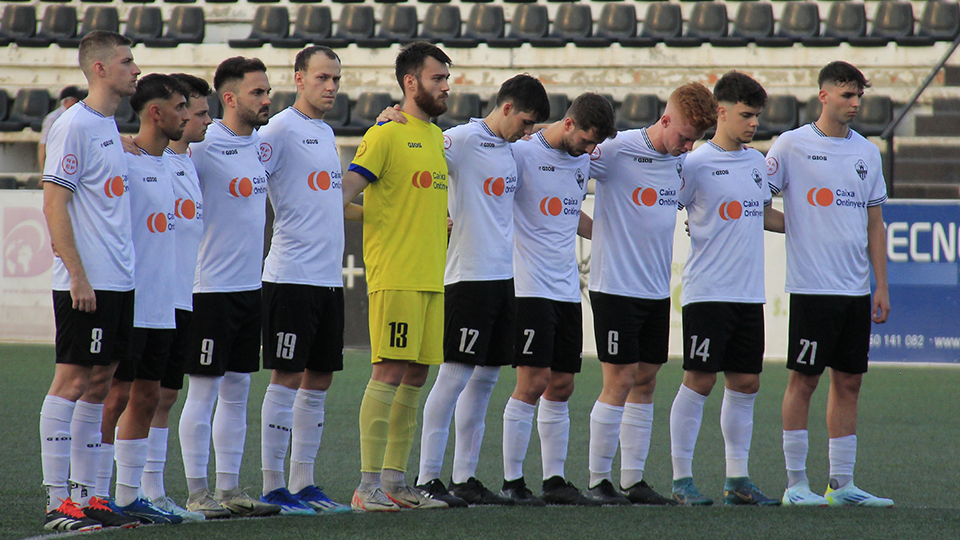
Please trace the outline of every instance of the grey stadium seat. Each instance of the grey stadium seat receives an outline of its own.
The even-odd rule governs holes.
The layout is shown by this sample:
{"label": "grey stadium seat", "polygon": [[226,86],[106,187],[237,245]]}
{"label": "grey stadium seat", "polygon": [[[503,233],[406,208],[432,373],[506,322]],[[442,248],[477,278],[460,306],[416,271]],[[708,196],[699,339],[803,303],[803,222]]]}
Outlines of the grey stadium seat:
{"label": "grey stadium seat", "polygon": [[271,103],[269,107],[269,115],[272,117],[295,103],[297,98],[297,91],[279,91],[271,94]]}
{"label": "grey stadium seat", "polygon": [[329,6],[303,5],[298,8],[296,20],[294,24],[292,33],[287,38],[270,40],[273,47],[288,48],[301,48],[310,43],[327,46],[333,48],[340,48],[348,45],[348,40],[331,37],[332,31],[332,18]]}
{"label": "grey stadium seat", "polygon": [[258,6],[255,12],[250,33],[246,39],[232,39],[227,41],[230,47],[241,48],[257,48],[274,39],[282,39],[287,38],[289,30],[289,14],[286,6]]}
{"label": "grey stadium seat", "polygon": [[133,6],[130,10],[124,35],[136,43],[141,42],[146,39],[156,39],[161,37],[163,32],[163,25],[161,8],[152,6]]}
{"label": "grey stadium seat", "polygon": [[549,30],[549,19],[546,5],[529,3],[517,6],[514,13],[506,39],[501,43],[494,39],[486,41],[489,47],[516,47],[521,44],[514,41],[527,42],[533,39],[545,38]]}
{"label": "grey stadium seat", "polygon": [[[446,47],[462,48],[474,48],[480,43],[503,38],[505,27],[503,5],[477,4],[472,7],[467,19],[464,32],[460,38],[442,40]],[[520,45],[519,40],[515,44]]]}
{"label": "grey stadium seat", "polygon": [[862,96],[859,112],[850,127],[859,133],[864,136],[879,136],[890,122],[893,117],[893,103],[889,96],[870,95]]}
{"label": "grey stadium seat", "polygon": [[736,38],[745,38],[751,41],[761,38],[768,38],[773,36],[775,25],[772,6],[769,2],[745,2],[740,4],[734,23],[732,35]]}
{"label": "grey stadium seat", "polygon": [[58,5],[46,6],[39,30],[33,37],[26,37],[15,39],[19,47],[47,47],[60,39],[75,38],[77,30],[77,21],[76,8],[72,6]]}
{"label": "grey stadium seat", "polygon": [[643,23],[641,33],[641,37],[653,38],[660,41],[670,38],[677,38],[681,36],[683,20],[679,4],[663,3],[651,3],[648,7]]}
{"label": "grey stadium seat", "polygon": [[547,121],[550,122],[554,122],[563,118],[571,103],[567,95],[563,94],[548,94],[548,97],[550,105],[550,115]]}
{"label": "grey stadium seat", "polygon": [[82,37],[93,31],[103,30],[101,31],[119,32],[119,14],[117,8],[113,6],[93,6],[86,8],[79,33],[75,38],[68,38],[58,39],[57,44],[61,47],[78,47]]}
{"label": "grey stadium seat", "polygon": [[573,4],[568,3],[560,6],[557,10],[553,22],[553,29],[545,41],[538,39],[530,39],[531,45],[535,47],[542,46],[562,46],[569,42],[573,42],[578,46],[590,46],[590,42],[577,40],[590,40],[592,33],[592,12],[589,5]]}
{"label": "grey stadium seat", "polygon": [[8,122],[18,122],[22,124],[22,128],[29,127],[38,132],[40,131],[43,118],[50,112],[50,97],[47,89],[21,89],[18,92],[9,111],[8,118]]}
{"label": "grey stadium seat", "polygon": [[163,38],[144,39],[143,43],[150,47],[175,47],[182,43],[202,43],[205,35],[205,18],[203,8],[198,6],[176,6],[172,12],[166,33]]}
{"label": "grey stadium seat", "polygon": [[33,5],[6,5],[0,20],[0,46],[5,46],[15,39],[33,37],[36,32],[36,13]]}
{"label": "grey stadium seat", "polygon": [[336,30],[334,37],[346,40],[350,42],[356,42],[357,40],[370,38],[374,36],[375,23],[373,7],[368,5],[354,4],[349,4],[342,7]]}
{"label": "grey stadium seat", "polygon": [[394,43],[407,42],[413,41],[416,35],[418,25],[416,8],[412,6],[402,6],[392,4],[384,6],[380,27],[375,37],[357,40],[357,46],[368,48],[384,48]]}
{"label": "grey stadium seat", "polygon": [[652,125],[658,121],[661,115],[661,105],[656,95],[650,94],[627,94],[624,99],[616,114],[616,126],[617,130],[636,129],[643,128]]}
{"label": "grey stadium seat", "polygon": [[475,93],[459,93],[450,95],[447,101],[448,110],[437,119],[436,123],[441,129],[445,130],[451,127],[469,122],[471,118],[479,117],[481,113],[481,99],[479,95]]}
{"label": "grey stadium seat", "polygon": [[428,7],[423,22],[419,38],[424,40],[436,43],[449,39],[459,38],[461,30],[461,15],[459,6],[436,4]]}
{"label": "grey stadium seat", "polygon": [[952,41],[960,31],[960,5],[956,2],[951,1],[929,0],[925,5],[923,12],[920,18],[915,36],[897,38],[897,44],[904,46],[926,46],[931,45],[937,41]]}
{"label": "grey stadium seat", "polygon": [[367,129],[375,124],[378,116],[385,108],[394,104],[394,100],[391,98],[389,93],[381,92],[364,92],[358,98],[356,103],[349,113],[349,122],[342,127],[340,132],[346,135],[362,135]]}
{"label": "grey stadium seat", "polygon": [[135,133],[139,128],[139,119],[131,106],[129,97],[124,97],[120,102],[114,116],[115,121],[120,132],[125,133]]}
{"label": "grey stadium seat", "polygon": [[797,127],[799,119],[799,109],[797,99],[792,95],[768,96],[767,103],[760,118],[760,124],[754,138],[758,140],[768,139]]}

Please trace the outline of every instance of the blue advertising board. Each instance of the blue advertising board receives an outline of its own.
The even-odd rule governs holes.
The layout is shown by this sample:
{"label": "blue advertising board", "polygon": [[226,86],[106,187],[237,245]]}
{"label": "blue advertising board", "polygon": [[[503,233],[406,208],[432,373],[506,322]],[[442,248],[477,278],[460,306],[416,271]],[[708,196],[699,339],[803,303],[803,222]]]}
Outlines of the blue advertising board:
{"label": "blue advertising board", "polygon": [[887,237],[888,280],[891,300],[891,314],[886,324],[872,324],[870,361],[932,362],[960,363],[960,237],[960,201],[891,200],[882,206]]}

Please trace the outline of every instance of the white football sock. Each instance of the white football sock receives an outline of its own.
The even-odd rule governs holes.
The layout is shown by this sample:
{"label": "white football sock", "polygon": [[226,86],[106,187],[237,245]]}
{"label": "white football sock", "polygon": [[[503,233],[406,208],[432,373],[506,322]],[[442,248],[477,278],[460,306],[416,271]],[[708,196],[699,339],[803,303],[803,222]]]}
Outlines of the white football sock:
{"label": "white football sock", "polygon": [[617,449],[620,427],[624,412],[624,408],[596,401],[590,413],[590,435],[588,464],[590,477],[588,487],[595,487],[604,479],[612,481],[611,476],[612,465]]}
{"label": "white football sock", "polygon": [[130,440],[118,439],[114,442],[117,467],[116,504],[122,507],[133,503],[138,497],[142,474],[146,462],[148,447],[148,438]]}
{"label": "white football sock", "polygon": [[437,378],[424,404],[423,411],[423,422],[421,439],[420,462],[417,483],[423,484],[440,477],[452,417],[459,397],[468,383],[474,370],[474,366],[456,362],[445,362],[439,368]]}
{"label": "white football sock", "polygon": [[217,489],[226,491],[239,488],[239,475],[242,461],[247,425],[247,407],[251,378],[251,374],[227,371],[224,376],[219,392],[216,410],[214,414],[212,429],[214,448],[216,457]]}
{"label": "white football sock", "polygon": [[89,505],[89,500],[93,495],[99,464],[99,456],[102,437],[101,431],[103,408],[103,404],[94,404],[79,400],[76,405],[71,424],[71,443],[70,466],[71,498],[82,507]]}
{"label": "white football sock", "polygon": [[503,445],[504,479],[510,481],[518,479],[523,477],[523,463],[529,443],[536,406],[515,399],[511,397],[505,407],[503,418]]}
{"label": "white football sock", "polygon": [[141,483],[142,490],[147,499],[154,500],[165,497],[164,474],[168,444],[169,428],[161,428],[151,427],[149,431],[148,440],[147,458]]}
{"label": "white football sock", "polygon": [[654,414],[654,405],[650,403],[632,403],[628,402],[625,405],[620,434],[621,460],[621,487],[628,488],[640,482],[643,478],[645,463],[649,452]]}
{"label": "white football sock", "polygon": [[455,448],[452,475],[452,482],[462,483],[475,476],[485,429],[485,419],[490,398],[498,379],[500,370],[499,366],[476,367],[465,388],[458,399],[455,411],[455,425],[456,429]]}
{"label": "white football sock", "polygon": [[47,510],[55,510],[61,505],[60,499],[67,499],[69,495],[68,480],[69,475],[71,443],[71,423],[76,403],[56,396],[48,395],[44,398],[40,413],[40,421],[39,425],[43,483],[47,491]]}
{"label": "white football sock", "polygon": [[325,405],[326,391],[316,390],[310,390],[301,388],[297,391],[293,407],[293,426],[290,461],[289,489],[294,494],[315,483],[314,472],[314,464],[322,439],[323,426],[325,418]]}
{"label": "white football sock", "polygon": [[110,499],[110,489],[112,484],[115,458],[115,449],[113,444],[105,443],[101,443],[101,450],[98,462],[97,482],[94,493],[98,498]]}
{"label": "white football sock", "polygon": [[749,477],[748,463],[752,439],[754,408],[756,393],[750,394],[742,393],[725,388],[721,407],[720,422],[725,445],[726,478],[740,478]]}
{"label": "white football sock", "polygon": [[269,384],[264,395],[261,411],[261,467],[263,478],[263,494],[285,486],[284,477],[284,462],[290,441],[290,434],[293,428],[293,407],[298,391],[278,384]]}
{"label": "white football sock", "polygon": [[828,442],[828,447],[830,474],[831,480],[837,480],[838,488],[841,488],[852,482],[857,450],[857,437],[855,434],[836,438],[830,438]]}
{"label": "white football sock", "polygon": [[206,489],[207,470],[209,461],[211,436],[211,420],[223,377],[188,375],[188,389],[178,427],[185,474],[190,493],[195,493],[201,489]]}
{"label": "white football sock", "polygon": [[557,476],[564,478],[564,466],[568,450],[570,423],[568,403],[564,401],[551,401],[541,398],[537,417],[538,431],[540,437],[543,475],[544,480]]}
{"label": "white football sock", "polygon": [[806,474],[806,460],[808,453],[809,444],[808,439],[808,430],[785,430],[782,432],[783,442],[783,451],[785,459],[785,464],[788,477],[788,489],[801,482],[808,481]]}
{"label": "white football sock", "polygon": [[692,466],[693,456],[702,420],[703,408],[707,398],[682,384],[681,385],[672,405],[670,417],[671,453],[673,468],[673,479],[692,477]]}

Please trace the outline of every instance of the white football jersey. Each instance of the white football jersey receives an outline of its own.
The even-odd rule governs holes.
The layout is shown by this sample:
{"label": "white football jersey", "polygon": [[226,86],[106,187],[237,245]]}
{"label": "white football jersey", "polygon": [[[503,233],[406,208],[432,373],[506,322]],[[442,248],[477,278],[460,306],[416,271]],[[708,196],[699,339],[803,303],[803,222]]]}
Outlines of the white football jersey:
{"label": "white football jersey", "polygon": [[543,137],[542,132],[538,132],[529,140],[512,143],[518,171],[518,178],[514,209],[515,229],[514,267],[516,296],[545,298],[565,302],[581,302],[579,274],[575,249],[582,202],[587,192],[587,181],[590,175],[590,156],[586,154],[574,158],[566,152],[552,148]]}
{"label": "white football jersey", "polygon": [[780,135],[767,154],[767,176],[772,192],[782,192],[786,227],[786,291],[793,293],[841,295],[865,295],[870,293],[870,266],[867,248],[868,207],[882,204],[887,199],[879,148],[851,129],[845,138],[828,137],[812,123]]}
{"label": "white football jersey", "polygon": [[239,136],[217,119],[209,128],[204,141],[192,145],[191,158],[196,168],[201,187],[204,213],[204,230],[200,242],[194,288],[194,293],[215,292],[235,292],[261,289],[261,277],[267,189],[267,173],[260,160],[260,140],[256,130],[250,136]]}
{"label": "white football jersey", "polygon": [[269,124],[259,130],[262,161],[269,175],[268,194],[275,213],[271,246],[263,267],[262,281],[332,287],[343,287],[344,222],[341,166],[332,128],[322,120],[309,118],[294,107],[289,107],[272,117]]}
{"label": "white football jersey", "polygon": [[682,181],[681,174],[682,158],[656,151],[645,129],[622,131],[599,145],[591,160],[591,176],[597,180],[591,253],[589,289],[609,294],[648,299],[669,298],[671,269],[678,197]]}
{"label": "white football jersey", "polygon": [[691,243],[688,259],[683,271],[681,305],[697,302],[765,303],[763,216],[765,207],[771,203],[770,189],[762,172],[766,166],[763,155],[754,149],[747,148],[736,151],[727,151],[710,141],[688,154],[683,167],[683,182],[678,201],[688,212]]}
{"label": "white football jersey", "polygon": [[462,281],[505,280],[513,277],[513,243],[514,229],[513,206],[517,182],[517,167],[510,144],[494,134],[482,119],[474,118],[468,123],[451,128],[444,132],[444,143],[450,189],[448,200],[448,208],[453,224],[447,255],[444,280],[445,285]]}
{"label": "white football jersey", "polygon": [[[84,267],[87,279],[94,290],[115,291],[134,290],[134,245],[132,240],[130,203],[126,193],[126,161],[119,134],[113,117],[105,117],[81,101],[63,113],[50,129],[47,145],[47,155],[44,167],[43,181],[54,183],[72,191],[73,195],[67,206],[74,234],[74,241]],[[52,271],[52,289],[62,291],[70,291],[70,275],[60,258],[55,257]]]}
{"label": "white football jersey", "polygon": [[175,308],[192,312],[192,295],[197,265],[197,257],[200,241],[203,231],[203,215],[202,194],[195,167],[188,154],[178,154],[167,147],[165,154],[174,173],[174,192],[176,197],[174,209],[174,213],[177,224],[176,233],[176,262],[175,267],[176,279]]}
{"label": "white football jersey", "polygon": [[136,251],[135,270],[136,288],[134,310],[134,326],[139,328],[166,329],[175,328],[176,264],[176,229],[179,224],[175,217],[174,173],[166,156],[156,157],[142,151],[142,155],[125,154],[127,165],[127,177],[133,226],[133,239]]}

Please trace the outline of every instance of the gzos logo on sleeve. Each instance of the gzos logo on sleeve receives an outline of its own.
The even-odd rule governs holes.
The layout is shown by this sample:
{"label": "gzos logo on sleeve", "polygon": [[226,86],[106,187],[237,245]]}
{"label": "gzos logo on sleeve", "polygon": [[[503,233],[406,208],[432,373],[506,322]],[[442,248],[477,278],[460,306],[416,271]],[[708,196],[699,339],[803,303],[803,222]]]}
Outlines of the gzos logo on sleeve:
{"label": "gzos logo on sleeve", "polygon": [[413,173],[411,181],[413,187],[425,189],[431,188],[446,191],[448,188],[446,184],[446,175],[442,173],[426,171],[417,171]]}

